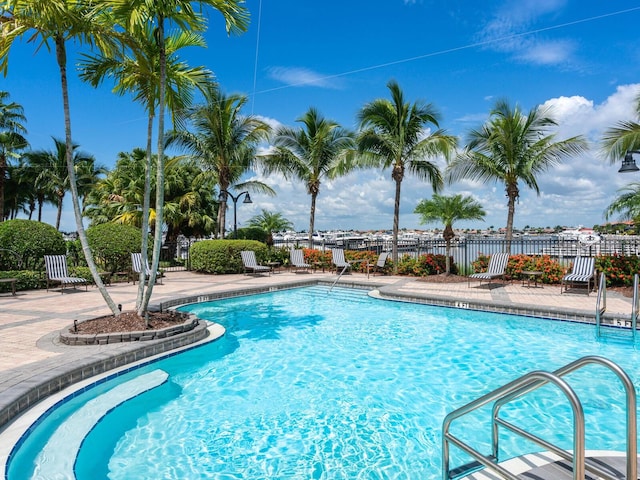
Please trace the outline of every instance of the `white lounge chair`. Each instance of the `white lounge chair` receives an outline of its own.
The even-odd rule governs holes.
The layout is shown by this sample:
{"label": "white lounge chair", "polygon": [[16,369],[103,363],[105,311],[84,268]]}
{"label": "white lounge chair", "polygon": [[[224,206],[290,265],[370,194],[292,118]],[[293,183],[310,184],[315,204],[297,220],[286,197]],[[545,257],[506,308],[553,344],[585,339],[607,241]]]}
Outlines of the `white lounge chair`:
{"label": "white lounge chair", "polygon": [[332,262],[336,269],[336,273],[343,272],[351,269],[351,263],[345,260],[344,251],[343,249],[333,248],[331,249],[332,255]]}
{"label": "white lounge chair", "polygon": [[88,283],[86,279],[79,277],[73,277],[68,274],[67,264],[65,255],[45,255],[44,257],[47,279],[47,292],[51,284],[59,283],[61,286],[61,293],[64,293],[64,289],[65,285],[72,285],[75,289],[75,285],[84,284],[86,291]]}
{"label": "white lounge chair", "polygon": [[368,262],[366,266],[367,270],[367,279],[371,273],[375,274],[376,271],[383,272],[386,264],[387,259],[389,255],[389,252],[382,252],[379,256],[376,263],[370,264]]}
{"label": "white lounge chair", "polygon": [[241,255],[245,271],[245,273],[252,273],[257,274],[267,272],[270,276],[271,268],[267,266],[259,265],[256,258],[254,251],[241,251]]}
{"label": "white lounge chair", "polygon": [[563,277],[561,281],[561,293],[565,292],[569,289],[569,285],[574,286],[575,284],[586,283],[587,287],[587,296],[592,289],[592,281],[595,289],[595,259],[592,257],[576,257],[573,263],[572,271]]}
{"label": "white lounge chair", "polygon": [[505,273],[509,257],[509,253],[495,253],[490,258],[487,270],[486,272],[475,273],[468,276],[468,285],[470,286],[471,279],[479,279],[481,284],[483,280],[489,280],[490,282],[495,278],[503,277]]}
{"label": "white lounge chair", "polygon": [[295,268],[297,271],[304,270],[310,271],[311,265],[305,262],[304,258],[303,251],[299,249],[292,248],[290,251],[290,260],[292,268]]}
{"label": "white lounge chair", "polygon": [[[142,269],[142,253],[131,253],[132,269],[132,274],[133,284],[135,285],[136,281],[139,277],[139,275]],[[145,277],[147,281],[151,274],[150,265],[149,267],[148,259],[145,259],[144,265],[145,271]],[[162,283],[162,274],[159,270],[156,274],[156,280],[160,283]]]}

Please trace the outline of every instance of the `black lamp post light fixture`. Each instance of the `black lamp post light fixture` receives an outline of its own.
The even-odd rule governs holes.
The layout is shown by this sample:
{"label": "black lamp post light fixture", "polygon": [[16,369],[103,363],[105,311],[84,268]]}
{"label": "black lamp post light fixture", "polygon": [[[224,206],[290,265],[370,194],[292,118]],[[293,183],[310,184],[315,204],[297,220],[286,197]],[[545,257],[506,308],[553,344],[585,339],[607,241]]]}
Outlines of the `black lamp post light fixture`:
{"label": "black lamp post light fixture", "polygon": [[241,192],[236,196],[225,190],[221,190],[218,199],[220,202],[224,202],[227,196],[231,197],[233,202],[234,210],[234,239],[237,239],[237,201],[244,195],[246,195],[242,203],[249,204],[253,203],[251,199],[248,191]]}
{"label": "black lamp post light fixture", "polygon": [[640,171],[633,158],[633,154],[640,154],[640,151],[631,150],[627,151],[623,160],[620,168],[617,173],[627,173]]}

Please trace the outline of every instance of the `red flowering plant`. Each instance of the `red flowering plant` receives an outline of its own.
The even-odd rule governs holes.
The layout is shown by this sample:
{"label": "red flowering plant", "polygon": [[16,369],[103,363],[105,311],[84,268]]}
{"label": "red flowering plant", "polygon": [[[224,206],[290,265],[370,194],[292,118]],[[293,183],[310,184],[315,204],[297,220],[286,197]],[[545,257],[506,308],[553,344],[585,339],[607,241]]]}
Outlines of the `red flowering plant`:
{"label": "red flowering plant", "polygon": [[[559,283],[564,274],[564,270],[561,264],[547,255],[539,256],[532,256],[521,254],[509,256],[504,278],[511,279],[518,279],[523,278],[522,271],[540,271],[542,273],[539,279],[540,282],[550,284]],[[484,272],[487,270],[490,256],[480,253],[477,258],[472,264],[475,272]]]}
{"label": "red flowering plant", "polygon": [[[437,254],[424,254],[416,258],[406,255],[401,258],[398,263],[398,274],[403,275],[417,276],[424,277],[430,275],[436,275],[446,271],[446,259],[445,255]],[[451,264],[450,273],[457,274],[457,268],[451,256],[450,260]]]}
{"label": "red flowering plant", "polygon": [[640,257],[636,256],[624,256],[615,254],[613,255],[603,255],[596,257],[595,264],[598,272],[606,276],[607,286],[633,286],[633,278],[636,273],[640,273]]}

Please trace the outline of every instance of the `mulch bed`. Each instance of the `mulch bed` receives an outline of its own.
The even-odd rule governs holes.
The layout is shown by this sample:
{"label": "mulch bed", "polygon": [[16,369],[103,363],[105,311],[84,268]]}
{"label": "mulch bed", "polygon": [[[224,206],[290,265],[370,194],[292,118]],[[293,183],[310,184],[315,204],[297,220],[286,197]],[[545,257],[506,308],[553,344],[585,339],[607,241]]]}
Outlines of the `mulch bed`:
{"label": "mulch bed", "polygon": [[149,325],[147,326],[144,318],[140,316],[135,312],[134,311],[124,312],[117,316],[110,315],[84,321],[77,324],[77,331],[72,327],[69,331],[70,333],[87,334],[93,334],[125,332],[151,330],[155,330],[178,325],[184,323],[185,318],[181,315],[171,311],[167,312],[149,312]]}

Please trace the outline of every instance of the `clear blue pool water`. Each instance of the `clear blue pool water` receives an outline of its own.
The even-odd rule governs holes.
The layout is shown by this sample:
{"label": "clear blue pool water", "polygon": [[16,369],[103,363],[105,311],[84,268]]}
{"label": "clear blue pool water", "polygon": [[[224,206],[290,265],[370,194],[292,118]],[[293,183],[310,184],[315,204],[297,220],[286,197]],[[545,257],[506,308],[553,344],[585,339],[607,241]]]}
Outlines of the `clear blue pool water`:
{"label": "clear blue pool water", "polygon": [[[593,327],[572,323],[376,300],[361,291],[325,288],[318,286],[187,306],[182,309],[223,325],[228,331],[221,340],[154,363],[100,385],[64,403],[36,428],[14,457],[8,469],[8,480],[41,478],[52,458],[37,458],[51,435],[84,404],[134,376],[160,369],[169,374],[169,381],[111,410],[84,439],[74,467],[78,479],[345,479],[435,479],[441,476],[441,424],[446,413],[534,369],[553,370],[585,355],[602,355],[620,364],[637,383],[640,374],[639,354],[630,342],[596,340]],[[567,378],[584,403],[587,420],[587,448],[624,450],[624,393],[612,373],[595,365]],[[571,412],[559,394],[549,387],[504,410],[507,417],[566,448],[571,448]],[[490,412],[484,410],[454,425],[453,432],[488,453]],[[501,443],[504,459],[534,447],[505,434]],[[465,460],[460,453],[453,454],[454,464]]]}

